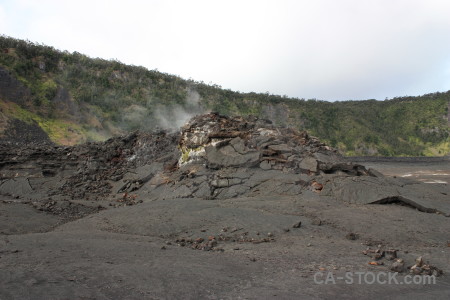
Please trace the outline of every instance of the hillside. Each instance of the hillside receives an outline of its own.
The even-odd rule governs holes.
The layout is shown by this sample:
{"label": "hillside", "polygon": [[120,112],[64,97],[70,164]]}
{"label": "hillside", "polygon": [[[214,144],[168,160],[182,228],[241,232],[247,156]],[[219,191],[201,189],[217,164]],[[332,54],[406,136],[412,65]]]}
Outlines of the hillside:
{"label": "hillside", "polygon": [[51,47],[0,35],[0,135],[3,140],[31,142],[39,136],[47,134],[53,143],[70,145],[88,141],[96,141],[137,129],[149,130],[156,127],[177,128],[194,115],[212,110],[227,115],[255,115],[272,120],[274,124],[304,129],[347,155],[416,156],[440,156],[450,153],[450,92],[436,93],[415,97],[403,97],[382,101],[373,100],[333,102],[289,98],[270,94],[241,93],[223,89],[219,86],[194,81],[137,66],[131,66],[115,61],[87,57],[83,54],[57,50]]}

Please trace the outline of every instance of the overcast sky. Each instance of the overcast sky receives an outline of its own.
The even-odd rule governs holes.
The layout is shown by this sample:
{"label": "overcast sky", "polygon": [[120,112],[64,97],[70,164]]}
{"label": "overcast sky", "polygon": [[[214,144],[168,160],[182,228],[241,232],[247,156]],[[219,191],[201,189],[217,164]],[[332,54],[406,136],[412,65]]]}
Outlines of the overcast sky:
{"label": "overcast sky", "polygon": [[294,97],[329,100],[368,99],[380,99],[450,90],[450,0],[276,0],[272,1],[256,0],[142,0],[104,0],[0,0],[0,33],[13,37],[46,44],[62,50],[77,51],[93,57],[116,59],[128,64],[138,65],[183,77],[220,85],[224,88],[246,92],[266,92]]}

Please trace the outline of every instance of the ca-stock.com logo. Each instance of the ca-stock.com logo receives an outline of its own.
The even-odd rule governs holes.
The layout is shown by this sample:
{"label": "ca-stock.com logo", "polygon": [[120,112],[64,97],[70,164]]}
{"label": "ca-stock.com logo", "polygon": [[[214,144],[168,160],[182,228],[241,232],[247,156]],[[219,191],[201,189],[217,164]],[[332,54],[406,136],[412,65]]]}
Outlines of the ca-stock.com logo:
{"label": "ca-stock.com logo", "polygon": [[436,284],[436,276],[432,275],[415,275],[397,276],[400,274],[396,272],[373,272],[370,271],[366,272],[347,272],[343,275],[339,276],[330,272],[318,272],[314,274],[313,279],[315,284],[328,285],[342,283],[351,285],[352,284],[366,284],[395,285],[427,285]]}

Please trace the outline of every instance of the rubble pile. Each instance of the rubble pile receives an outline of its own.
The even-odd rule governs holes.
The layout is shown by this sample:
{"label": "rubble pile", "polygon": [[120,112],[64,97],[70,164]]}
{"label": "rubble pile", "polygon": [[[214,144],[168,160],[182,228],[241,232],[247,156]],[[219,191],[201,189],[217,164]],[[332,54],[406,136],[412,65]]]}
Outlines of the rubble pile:
{"label": "rubble pile", "polygon": [[4,143],[0,145],[0,193],[4,195],[32,200],[39,200],[49,196],[56,199],[71,200],[81,199],[88,200],[102,200],[112,193],[113,183],[121,180],[124,174],[150,162],[160,160],[164,162],[176,152],[176,144],[178,140],[178,135],[162,131],[151,133],[135,132],[123,137],[112,138],[104,142],[98,143],[88,143],[70,147],[45,144],[15,145]]}
{"label": "rubble pile", "polygon": [[31,203],[33,207],[40,211],[46,212],[51,214],[56,215],[66,220],[76,219],[81,218],[92,213],[94,213],[104,209],[102,206],[92,207],[82,205],[78,205],[67,201],[58,201],[51,200],[44,202],[33,202]]}
{"label": "rubble pile", "polygon": [[411,274],[418,275],[426,275],[430,276],[431,275],[437,277],[443,274],[442,270],[436,267],[424,262],[423,258],[421,256],[417,258],[416,257],[415,264],[409,268]]}
{"label": "rubble pile", "polygon": [[246,243],[257,244],[275,242],[274,234],[269,232],[266,237],[258,232],[253,236],[247,231],[243,231],[243,228],[232,228],[224,227],[218,234],[214,235],[210,235],[203,237],[192,238],[190,237],[180,237],[174,240],[174,242],[166,241],[166,245],[176,245],[182,247],[187,247],[198,250],[209,251],[224,251],[220,246],[227,242],[234,243],[242,244]]}
{"label": "rubble pile", "polygon": [[160,131],[152,134],[135,132],[125,137],[117,138],[113,138],[103,143],[90,143],[83,147],[77,146],[75,151],[68,153],[69,156],[75,152],[76,159],[79,163],[77,165],[77,171],[71,176],[67,180],[58,192],[68,195],[73,199],[77,199],[94,194],[96,199],[107,196],[111,193],[112,186],[111,182],[116,182],[122,179],[125,173],[149,162],[152,162],[173,152],[173,149],[176,142],[176,135],[164,131]]}

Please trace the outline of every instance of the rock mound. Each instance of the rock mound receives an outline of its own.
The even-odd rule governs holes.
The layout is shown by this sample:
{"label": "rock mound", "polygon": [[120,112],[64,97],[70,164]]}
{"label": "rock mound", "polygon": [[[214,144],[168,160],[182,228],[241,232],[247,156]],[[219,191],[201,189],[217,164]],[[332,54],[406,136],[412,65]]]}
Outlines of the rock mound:
{"label": "rock mound", "polygon": [[259,167],[265,170],[281,170],[285,172],[311,174],[342,172],[355,175],[369,175],[364,167],[359,165],[349,163],[334,149],[320,142],[317,138],[309,136],[306,131],[300,132],[290,128],[276,128],[269,120],[260,120],[254,117],[245,118],[241,117],[227,117],[212,113],[207,115],[198,116],[194,118],[182,128],[179,146],[182,153],[179,162],[180,167],[192,163],[205,164],[208,169],[217,169],[231,167]]}
{"label": "rock mound", "polygon": [[[180,140],[178,147],[181,153],[177,164],[178,170],[171,176],[174,186],[174,197],[197,197],[210,199],[235,197],[243,195],[250,196],[256,196],[260,194],[298,194],[307,189],[318,191],[322,189],[323,185],[317,182],[316,177],[322,174],[346,174],[350,176],[369,176],[369,172],[361,165],[349,163],[335,150],[320,142],[317,138],[309,136],[306,131],[300,132],[290,128],[276,128],[270,121],[254,118],[228,117],[213,113],[195,117],[182,128]],[[175,174],[180,174],[179,178],[174,178]]]}

